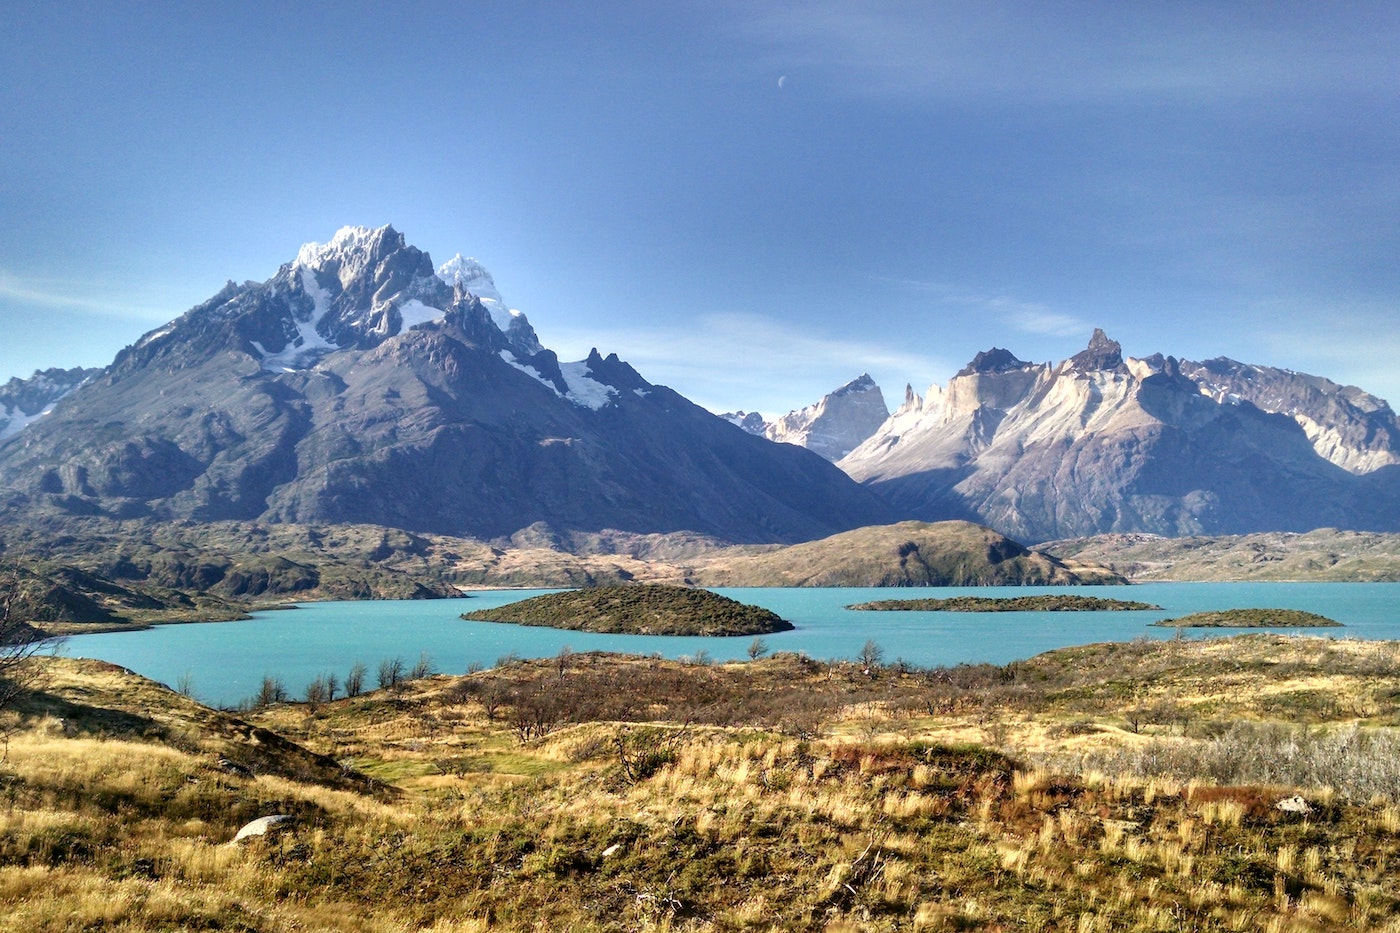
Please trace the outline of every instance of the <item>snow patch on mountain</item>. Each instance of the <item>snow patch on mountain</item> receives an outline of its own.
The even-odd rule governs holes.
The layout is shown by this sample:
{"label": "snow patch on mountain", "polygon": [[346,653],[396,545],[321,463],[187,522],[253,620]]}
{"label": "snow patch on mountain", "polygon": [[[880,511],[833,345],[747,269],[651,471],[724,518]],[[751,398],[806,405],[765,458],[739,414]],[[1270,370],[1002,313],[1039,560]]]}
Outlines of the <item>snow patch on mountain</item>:
{"label": "snow patch on mountain", "polygon": [[445,316],[445,312],[441,309],[429,306],[417,299],[410,299],[399,305],[399,311],[402,322],[401,329],[405,331],[417,326],[439,320]]}
{"label": "snow patch on mountain", "polygon": [[37,371],[28,379],[13,378],[0,387],[0,442],[15,435],[28,426],[50,414],[57,403],[87,382],[101,370],[78,368],[66,370],[54,368],[43,371]]}
{"label": "snow patch on mountain", "polygon": [[578,407],[599,410],[607,406],[619,393],[615,387],[597,381],[592,376],[587,361],[558,364],[568,391],[561,392],[558,386],[538,370],[519,360],[508,349],[499,352],[500,358],[516,369],[530,376],[550,389],[557,396],[571,402]]}
{"label": "snow patch on mountain", "polygon": [[722,419],[726,420],[750,434],[764,437],[768,424],[760,412],[745,412],[741,410],[734,412],[727,412],[719,415]]}
{"label": "snow patch on mountain", "polygon": [[521,311],[509,308],[498,290],[491,274],[475,259],[458,253],[451,259],[439,266],[436,275],[448,286],[461,289],[475,296],[487,311],[494,325],[510,339],[512,344],[527,354],[538,352],[542,349],[526,317]]}
{"label": "snow patch on mountain", "polygon": [[493,321],[503,333],[508,331],[514,318],[523,316],[521,312],[507,307],[490,273],[474,258],[464,257],[459,253],[438,268],[437,275],[449,286],[462,289],[477,297],[490,314]]}
{"label": "snow patch on mountain", "polygon": [[[291,372],[314,364],[318,358],[341,348],[318,332],[318,326],[329,311],[332,298],[329,292],[317,281],[316,274],[309,264],[301,261],[308,248],[304,246],[298,258],[297,269],[303,289],[312,302],[312,309],[307,319],[293,317],[291,323],[297,333],[280,352],[269,353],[255,340],[252,345],[262,354],[261,368],[276,372]],[[349,230],[361,231],[365,228],[342,228],[341,234]]]}
{"label": "snow patch on mountain", "polygon": [[591,372],[586,361],[571,363],[560,363],[560,369],[570,390],[564,396],[576,405],[594,410],[599,410],[608,405],[617,394],[617,390],[612,386],[599,382],[591,377]]}
{"label": "snow patch on mountain", "polygon": [[35,414],[26,414],[18,409],[9,407],[0,408],[0,442],[17,434],[29,425],[52,412],[54,404],[50,404]]}
{"label": "snow patch on mountain", "polygon": [[334,261],[371,254],[377,243],[387,231],[392,231],[392,227],[387,225],[380,228],[371,228],[360,226],[346,226],[339,229],[328,243],[309,242],[301,246],[293,265],[296,269],[323,269]]}

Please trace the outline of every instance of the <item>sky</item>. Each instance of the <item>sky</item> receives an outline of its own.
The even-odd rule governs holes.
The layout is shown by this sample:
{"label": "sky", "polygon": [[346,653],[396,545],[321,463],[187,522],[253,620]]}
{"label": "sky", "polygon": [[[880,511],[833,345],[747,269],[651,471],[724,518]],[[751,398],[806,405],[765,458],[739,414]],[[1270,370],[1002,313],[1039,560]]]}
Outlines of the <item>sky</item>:
{"label": "sky", "polygon": [[1081,349],[1100,326],[1132,356],[1223,357],[1324,375],[1400,403],[1400,11],[1394,2],[735,2],[171,3],[7,4],[0,49],[0,381],[52,366],[106,365],[123,346],[211,296],[228,280],[267,280],[307,242],[328,240],[342,225],[393,226],[440,263],[460,251],[490,268],[508,304],[525,312],[545,345],[574,360],[596,347],[714,411],[788,412],[868,371],[895,407],[905,391],[943,383],[979,351],[998,345],[1029,361],[1058,361]]}

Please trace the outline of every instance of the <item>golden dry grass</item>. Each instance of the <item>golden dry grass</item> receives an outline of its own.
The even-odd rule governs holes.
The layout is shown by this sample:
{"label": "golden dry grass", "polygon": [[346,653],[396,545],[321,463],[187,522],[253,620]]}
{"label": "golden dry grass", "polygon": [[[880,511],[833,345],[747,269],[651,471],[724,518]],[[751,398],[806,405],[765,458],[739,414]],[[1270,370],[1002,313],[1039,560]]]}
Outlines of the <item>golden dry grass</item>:
{"label": "golden dry grass", "polygon": [[[974,929],[1117,930],[1400,929],[1400,798],[1340,788],[1234,785],[1144,768],[1088,768],[1075,754],[1208,749],[1225,721],[1269,728],[1270,697],[1303,695],[1314,735],[1341,727],[1388,735],[1396,646],[1267,637],[1219,642],[1097,647],[1025,662],[1013,672],[963,671],[964,686],[918,671],[865,673],[786,659],[707,668],[641,659],[578,657],[564,673],[548,663],[412,682],[400,689],[317,706],[277,705],[245,722],[104,664],[53,659],[46,693],[29,701],[0,770],[0,930],[267,930],[933,930]],[[526,742],[512,725],[510,703],[569,682],[653,691],[616,718],[560,717]],[[227,844],[242,821],[271,812],[295,815],[291,829],[239,846]],[[1187,722],[1128,724],[1132,708],[1162,697],[1198,712]],[[822,699],[820,723],[795,726],[779,713],[799,697]],[[1288,813],[1274,804],[1301,789],[1310,812]],[[493,719],[484,705],[492,684],[507,692]],[[1375,707],[1365,720],[1351,714],[1357,702]],[[220,759],[246,764],[250,774],[229,771]]]}

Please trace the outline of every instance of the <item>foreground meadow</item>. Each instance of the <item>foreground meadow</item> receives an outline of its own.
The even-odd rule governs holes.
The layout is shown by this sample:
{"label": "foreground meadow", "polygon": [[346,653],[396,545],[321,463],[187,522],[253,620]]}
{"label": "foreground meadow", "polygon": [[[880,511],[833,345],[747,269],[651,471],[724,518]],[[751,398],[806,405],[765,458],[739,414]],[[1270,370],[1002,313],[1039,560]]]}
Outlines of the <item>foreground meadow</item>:
{"label": "foreground meadow", "polygon": [[[1021,663],[925,670],[881,662],[876,649],[859,666],[780,656],[725,666],[573,653],[459,676],[421,676],[360,696],[225,712],[101,662],[45,658],[43,687],[17,711],[0,774],[0,929],[33,931],[582,930],[1257,930],[1400,929],[1400,644],[1254,634],[1230,639],[1098,645],[1057,651]],[[246,821],[274,814],[292,817],[276,832],[231,844]]]}

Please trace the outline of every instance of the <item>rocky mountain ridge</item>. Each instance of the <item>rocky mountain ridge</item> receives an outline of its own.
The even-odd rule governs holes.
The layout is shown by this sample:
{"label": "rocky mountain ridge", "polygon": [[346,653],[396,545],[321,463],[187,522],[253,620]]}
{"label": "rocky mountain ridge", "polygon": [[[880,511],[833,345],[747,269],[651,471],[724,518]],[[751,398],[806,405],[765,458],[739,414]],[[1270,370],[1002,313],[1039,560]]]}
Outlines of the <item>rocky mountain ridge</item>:
{"label": "rocky mountain ridge", "polygon": [[52,368],[36,372],[28,379],[12,378],[0,388],[0,441],[19,433],[22,429],[48,413],[56,403],[86,381],[101,372],[100,368],[79,367],[70,369]]}
{"label": "rocky mountain ridge", "polygon": [[1024,362],[1000,347],[980,354],[943,387],[933,385],[922,398],[907,387],[905,400],[878,431],[837,465],[886,497],[901,511],[927,520],[956,517],[979,521],[1022,540],[1035,541],[1107,532],[1150,532],[1168,535],[1233,534],[1267,530],[1303,531],[1326,526],[1379,530],[1400,528],[1400,468],[1394,453],[1400,428],[1388,405],[1360,390],[1285,371],[1216,360],[1201,364],[1158,355],[1142,359],[1124,358],[1120,345],[1098,329],[1086,349],[1057,365]]}

